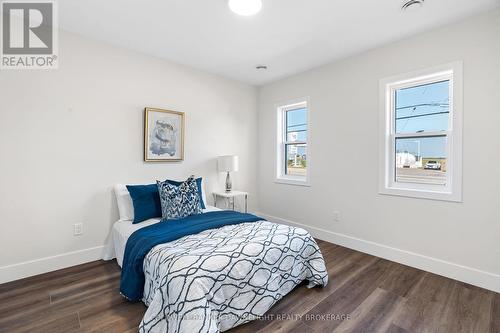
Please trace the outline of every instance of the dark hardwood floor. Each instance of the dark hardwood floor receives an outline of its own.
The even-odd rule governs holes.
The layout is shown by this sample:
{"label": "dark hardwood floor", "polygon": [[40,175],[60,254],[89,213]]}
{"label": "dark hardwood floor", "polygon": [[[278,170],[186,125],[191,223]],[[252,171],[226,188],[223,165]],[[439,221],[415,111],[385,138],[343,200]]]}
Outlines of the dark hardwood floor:
{"label": "dark hardwood floor", "polygon": [[[301,285],[275,305],[264,318],[233,329],[230,333],[257,332],[420,332],[500,332],[500,294],[469,285],[322,241],[318,241],[327,263],[330,281],[326,288],[307,289],[305,285]],[[129,304],[118,293],[120,270],[116,262],[98,261],[70,268],[0,285],[0,332],[65,332],[135,332],[146,308],[142,303]]]}

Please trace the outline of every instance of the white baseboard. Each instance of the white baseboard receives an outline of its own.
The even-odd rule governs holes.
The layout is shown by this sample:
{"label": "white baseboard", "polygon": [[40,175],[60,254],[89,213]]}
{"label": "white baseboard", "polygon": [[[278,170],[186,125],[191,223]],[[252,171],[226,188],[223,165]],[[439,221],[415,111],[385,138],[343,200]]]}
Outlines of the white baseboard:
{"label": "white baseboard", "polygon": [[[309,226],[263,213],[255,213],[270,221],[300,227],[307,230],[316,238],[379,257],[427,271],[487,289],[500,293],[500,275],[457,264],[443,260],[373,242],[319,228]],[[0,284],[81,264],[109,257],[106,245],[33,260],[11,265],[0,267]]]}
{"label": "white baseboard", "polygon": [[497,292],[500,292],[500,275],[484,271],[416,253],[373,242],[319,228],[309,226],[292,221],[262,213],[255,214],[273,222],[299,227],[307,230],[316,238],[372,255],[386,259],[450,278],[470,284]]}
{"label": "white baseboard", "polygon": [[100,246],[86,249],[38,259],[11,265],[0,267],[0,284],[28,277],[53,271],[81,264],[101,259],[107,248],[106,246]]}

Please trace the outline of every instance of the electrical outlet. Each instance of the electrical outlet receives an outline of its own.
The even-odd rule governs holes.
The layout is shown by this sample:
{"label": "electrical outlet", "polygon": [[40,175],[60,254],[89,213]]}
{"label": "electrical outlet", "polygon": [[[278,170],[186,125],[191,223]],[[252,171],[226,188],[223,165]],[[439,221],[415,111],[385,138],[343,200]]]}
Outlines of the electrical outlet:
{"label": "electrical outlet", "polygon": [[83,223],[76,223],[78,224],[74,224],[74,236],[78,236],[83,234]]}
{"label": "electrical outlet", "polygon": [[334,222],[340,222],[340,212],[338,211],[334,211],[333,214],[333,218]]}

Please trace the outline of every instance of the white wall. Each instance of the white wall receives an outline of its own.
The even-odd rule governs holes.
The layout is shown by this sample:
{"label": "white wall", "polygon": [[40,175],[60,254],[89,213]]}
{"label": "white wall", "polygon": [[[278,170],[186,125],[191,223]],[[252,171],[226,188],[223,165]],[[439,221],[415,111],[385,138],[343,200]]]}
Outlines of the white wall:
{"label": "white wall", "polygon": [[[500,111],[500,11],[481,16],[408,39],[265,86],[260,89],[259,138],[259,193],[260,211],[265,214],[305,225],[321,238],[337,241],[346,245],[500,291],[500,179],[499,175]],[[378,195],[379,126],[379,80],[385,77],[455,61],[464,60],[464,160],[463,203],[454,203]],[[311,118],[310,131],[311,187],[300,187],[274,183],[276,111],[275,103],[309,95]],[[333,213],[336,209],[341,212],[341,222],[333,222]]]}
{"label": "white wall", "polygon": [[[254,87],[84,38],[64,32],[60,34],[60,65],[57,71],[0,71],[0,282],[98,258],[113,222],[117,220],[117,212],[112,187],[115,183],[145,183],[168,177],[182,179],[193,173],[207,178],[209,193],[213,188],[223,188],[224,176],[216,173],[216,156],[226,154],[238,154],[240,158],[240,171],[234,174],[234,187],[250,191],[250,209],[256,208],[256,151],[257,91]],[[143,110],[145,106],[157,107],[186,112],[186,142],[184,163],[143,163]],[[74,223],[84,223],[84,236],[73,237]],[[51,257],[41,261],[37,259]]]}

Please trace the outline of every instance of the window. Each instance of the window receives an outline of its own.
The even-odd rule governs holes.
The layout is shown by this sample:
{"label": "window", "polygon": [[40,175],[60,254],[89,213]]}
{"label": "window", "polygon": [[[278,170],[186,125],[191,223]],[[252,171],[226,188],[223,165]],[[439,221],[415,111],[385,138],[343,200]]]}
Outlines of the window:
{"label": "window", "polygon": [[381,81],[381,156],[380,193],[441,200],[462,201],[462,63],[454,63],[433,69],[386,79]]}
{"label": "window", "polygon": [[293,103],[278,107],[278,136],[277,173],[277,182],[300,185],[308,185],[308,170],[309,164],[308,143],[308,122],[309,111],[306,100],[301,102]]}

